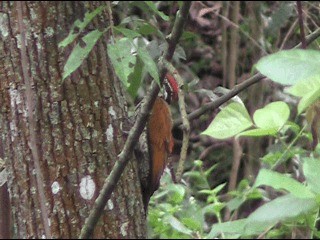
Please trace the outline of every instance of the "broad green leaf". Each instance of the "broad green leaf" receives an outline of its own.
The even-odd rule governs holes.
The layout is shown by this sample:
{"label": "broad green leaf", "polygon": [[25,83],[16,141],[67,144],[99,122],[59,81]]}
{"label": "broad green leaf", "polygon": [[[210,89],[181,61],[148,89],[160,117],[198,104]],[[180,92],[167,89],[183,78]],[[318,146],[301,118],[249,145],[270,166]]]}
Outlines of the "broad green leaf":
{"label": "broad green leaf", "polygon": [[224,139],[235,136],[237,134],[247,129],[253,125],[250,117],[246,109],[243,104],[236,102],[232,102],[221,110],[205,131],[200,134],[202,134],[210,136],[217,139]]}
{"label": "broad green leaf", "polygon": [[148,52],[145,47],[139,47],[137,51],[138,55],[138,56],[142,61],[144,64],[144,69],[148,72],[156,82],[160,85],[159,75],[158,73],[158,69],[156,64]]}
{"label": "broad green leaf", "polygon": [[247,130],[238,134],[237,137],[243,136],[252,137],[270,136],[275,136],[277,134],[278,130],[277,128],[263,129],[259,128],[257,129],[253,129]]}
{"label": "broad green leaf", "polygon": [[315,198],[300,198],[295,196],[291,194],[286,194],[288,195],[281,196],[265,204],[249,215],[247,219],[246,226],[250,227],[257,226],[257,227],[269,225],[273,225],[279,222],[293,219],[302,215],[306,215],[312,212],[318,207]]}
{"label": "broad green leaf", "polygon": [[278,130],[286,123],[288,119],[290,114],[290,110],[288,106],[285,102],[279,101],[275,102],[273,102],[260,109],[256,110],[253,116],[254,121],[257,127],[264,129],[270,129],[275,128]]}
{"label": "broad green leaf", "polygon": [[158,35],[157,36],[161,37],[162,36],[163,38],[163,33],[156,27],[150,23],[148,22],[144,22],[140,24],[137,29],[138,32],[143,35],[149,35],[154,33]]}
{"label": "broad green leaf", "polygon": [[244,197],[236,197],[232,199],[231,199],[226,205],[230,211],[233,211],[239,208],[246,200]]}
{"label": "broad green leaf", "polygon": [[319,99],[320,95],[320,89],[319,87],[316,91],[312,92],[311,92],[303,97],[300,101],[298,105],[298,114],[300,114],[307,108]]}
{"label": "broad green leaf", "polygon": [[231,221],[222,223],[214,224],[212,226],[211,230],[207,236],[206,235],[206,239],[211,239],[216,238],[221,234],[223,233],[225,237],[230,239],[233,238],[238,238],[242,235],[244,237],[261,233],[265,228],[264,226],[256,227],[251,227],[246,224],[247,223],[246,219],[241,219],[239,220]]}
{"label": "broad green leaf", "polygon": [[284,90],[285,92],[293,95],[298,97],[302,97],[311,92],[313,92],[317,89],[320,88],[320,75],[316,75],[306,79],[305,79],[292,86],[287,88]]}
{"label": "broad green leaf", "polygon": [[158,10],[155,4],[151,1],[145,1],[146,4],[150,9],[164,20],[167,21],[169,21],[169,17],[162,12]]}
{"label": "broad green leaf", "polygon": [[137,57],[133,72],[128,76],[129,86],[127,90],[133,99],[136,97],[138,90],[141,84],[141,80],[143,79],[143,64],[139,57],[138,59]]}
{"label": "broad green leaf", "polygon": [[203,225],[203,221],[200,220],[193,217],[185,217],[181,219],[181,222],[188,228],[193,230],[194,231],[201,231]]}
{"label": "broad green leaf", "polygon": [[320,75],[317,75],[303,81],[298,82],[298,83],[291,87],[285,90],[286,92],[298,97],[302,97],[302,98],[299,103],[298,108],[298,114],[300,114],[309,106],[317,100],[320,96]]}
{"label": "broad green leaf", "polygon": [[176,218],[174,216],[170,215],[166,217],[165,217],[164,221],[168,223],[176,230],[180,232],[185,234],[190,235],[192,234],[192,231],[189,229]]}
{"label": "broad green leaf", "polygon": [[115,25],[114,29],[119,32],[123,34],[124,36],[128,38],[133,39],[137,37],[141,36],[141,34],[133,30],[127,28],[116,26]]}
{"label": "broad green leaf", "polygon": [[281,190],[283,189],[291,193],[295,196],[301,198],[314,198],[315,196],[308,188],[299,182],[292,178],[280,173],[265,169],[261,169],[257,177],[255,182],[254,187],[259,187],[257,186],[265,185],[273,187],[274,189]]}
{"label": "broad green leaf", "polygon": [[319,61],[320,63],[320,51],[312,50],[293,49],[291,50],[284,50],[267,56],[260,59],[256,65],[256,68],[264,75],[276,82],[285,85],[292,85],[298,82],[320,74]]}
{"label": "broad green leaf", "polygon": [[[92,12],[87,12],[84,17],[83,21],[77,20],[74,22],[73,26],[70,31],[69,35],[62,41],[59,43],[58,47],[65,47],[74,41],[75,39],[87,25],[91,22],[94,17],[102,12],[106,6],[100,6]],[[74,31],[76,28],[78,32],[74,33]]]}
{"label": "broad green leaf", "polygon": [[108,47],[108,54],[114,67],[116,73],[126,88],[130,87],[130,83],[128,81],[128,76],[134,72],[134,67],[136,63],[136,56],[135,56],[131,54],[131,50],[133,46],[131,41],[127,38],[122,38],[114,44],[113,45],[109,44]]}
{"label": "broad green leaf", "polygon": [[75,46],[70,55],[64,67],[63,80],[67,77],[81,65],[84,60],[88,55],[89,54],[96,43],[102,35],[103,33],[98,30],[94,30],[83,37],[83,42],[84,40],[85,46],[81,47],[79,43]]}
{"label": "broad green leaf", "polygon": [[319,159],[309,158],[304,158],[303,166],[303,170],[307,183],[307,184],[310,188],[310,189],[318,194],[320,193],[320,180],[319,176],[320,170],[320,163]]}

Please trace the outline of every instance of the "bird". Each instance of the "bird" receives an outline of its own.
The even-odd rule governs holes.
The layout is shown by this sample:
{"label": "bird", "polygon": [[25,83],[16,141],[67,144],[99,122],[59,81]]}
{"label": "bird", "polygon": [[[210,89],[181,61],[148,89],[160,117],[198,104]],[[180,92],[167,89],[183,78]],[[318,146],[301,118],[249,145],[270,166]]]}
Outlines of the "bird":
{"label": "bird", "polygon": [[166,94],[157,96],[149,116],[145,129],[141,135],[135,151],[136,157],[138,161],[139,174],[142,193],[142,197],[145,213],[147,212],[149,201],[154,192],[159,188],[161,177],[168,162],[169,155],[172,153],[174,145],[174,139],[172,133],[172,128],[173,124],[169,103],[178,99],[178,91],[179,89],[175,79],[171,74],[167,73],[164,81]]}

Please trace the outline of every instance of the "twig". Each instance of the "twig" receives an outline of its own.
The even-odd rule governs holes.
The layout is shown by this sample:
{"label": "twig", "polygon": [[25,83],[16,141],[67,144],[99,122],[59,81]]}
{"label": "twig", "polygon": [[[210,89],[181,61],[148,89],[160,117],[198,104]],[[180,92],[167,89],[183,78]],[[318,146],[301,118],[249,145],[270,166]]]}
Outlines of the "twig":
{"label": "twig", "polygon": [[281,43],[280,50],[281,50],[283,49],[285,44],[287,41],[289,37],[293,32],[295,28],[298,23],[298,19],[297,18],[291,26],[283,40],[282,45]]}
{"label": "twig", "polygon": [[183,132],[183,136],[182,145],[180,153],[180,157],[177,168],[175,181],[178,183],[181,181],[182,174],[184,169],[184,163],[186,159],[189,142],[190,126],[190,124],[187,118],[187,114],[185,104],[184,91],[180,89],[184,86],[184,82],[180,75],[179,75],[177,70],[173,67],[171,63],[167,62],[166,61],[166,66],[169,71],[174,77],[177,81],[179,86],[178,96],[179,100],[179,107],[182,119],[183,124],[182,126]]}
{"label": "twig", "polygon": [[[218,107],[229,100],[240,92],[262,79],[266,77],[258,72],[257,74],[245,81],[240,84],[234,86],[228,93],[209,103],[201,107],[188,115],[188,120],[190,121],[202,115],[208,111],[214,109]],[[180,125],[182,123],[182,119],[179,119],[174,122],[174,126],[176,127]]]}
{"label": "twig", "polygon": [[[232,88],[228,93],[209,103],[196,110],[188,115],[188,120],[190,121],[202,115],[208,111],[213,111],[211,110],[215,109],[232,98],[233,97],[250,86],[256,83],[262,79],[266,77],[260,73],[258,73],[256,74],[250,78]],[[320,28],[314,32],[310,34],[306,37],[306,45],[310,44],[316,39],[320,36]],[[181,118],[174,121],[174,127],[178,127],[182,122]],[[301,43],[300,43],[293,48],[299,48],[301,47]]]}
{"label": "twig", "polygon": [[[312,33],[307,36],[306,39],[306,44],[307,46],[317,39],[320,35],[320,28],[318,29]],[[293,48],[300,48],[302,45],[302,43],[300,43]]]}
{"label": "twig", "polygon": [[306,43],[304,30],[303,17],[302,12],[302,8],[301,1],[296,1],[297,5],[298,15],[300,31],[301,42],[302,44],[302,49],[306,49]]}
{"label": "twig", "polygon": [[[116,186],[124,169],[129,160],[134,147],[142,132],[147,121],[148,115],[158,94],[160,89],[158,84],[153,81],[150,91],[144,99],[142,103],[140,112],[134,125],[130,131],[122,152],[118,156],[119,158],[116,162],[112,170],[106,180],[100,193],[95,202],[92,210],[84,226],[81,231],[79,238],[84,239],[88,239],[91,235],[100,217],[104,211],[103,210],[105,206]],[[171,61],[175,48],[183,30],[183,26],[186,21],[188,14],[191,2],[187,1],[183,2],[182,6],[177,15],[170,38],[168,42],[168,47],[164,53],[164,57],[167,61]],[[166,71],[161,60],[159,64],[161,82],[163,81]]]}

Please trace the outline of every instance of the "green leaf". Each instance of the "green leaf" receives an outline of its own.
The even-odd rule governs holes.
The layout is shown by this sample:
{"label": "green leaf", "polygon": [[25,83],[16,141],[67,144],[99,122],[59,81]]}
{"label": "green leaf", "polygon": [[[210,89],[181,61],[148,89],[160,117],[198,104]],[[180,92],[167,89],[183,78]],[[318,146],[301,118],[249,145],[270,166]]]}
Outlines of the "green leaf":
{"label": "green leaf", "polygon": [[300,101],[298,105],[298,114],[300,114],[307,108],[312,104],[318,100],[320,96],[320,88],[319,88],[313,92],[309,92],[311,93],[305,95]]}
{"label": "green leaf", "polygon": [[137,37],[141,36],[141,34],[133,30],[127,28],[116,26],[115,25],[114,30],[115,30],[121,33],[126,37],[132,39],[136,38]]}
{"label": "green leaf", "polygon": [[246,109],[243,104],[236,102],[232,102],[221,110],[210,124],[207,129],[203,132],[201,134],[207,135],[217,139],[224,139],[235,136],[237,134],[247,129],[253,125],[250,117]]}
{"label": "green leaf", "polygon": [[128,76],[128,78],[129,86],[127,90],[133,99],[136,97],[138,90],[141,84],[141,80],[143,79],[143,64],[139,57],[138,59],[137,57],[133,72]]}
{"label": "green leaf", "polygon": [[278,130],[277,128],[263,129],[259,128],[257,129],[252,129],[242,132],[237,135],[237,137],[243,136],[252,137],[271,136],[275,136],[277,134]]}
{"label": "green leaf", "polygon": [[319,159],[309,158],[304,158],[303,167],[303,171],[306,178],[307,184],[311,189],[313,191],[317,193],[318,195],[320,192],[320,180],[319,176],[320,170],[320,163]]}
{"label": "green leaf", "polygon": [[293,195],[289,194],[284,196],[279,197],[265,204],[248,216],[246,226],[250,227],[257,226],[257,227],[269,225],[274,225],[278,222],[293,219],[302,215],[306,214],[306,215],[313,211],[318,207],[316,202],[314,198],[299,198]]}
{"label": "green leaf", "polygon": [[158,69],[156,64],[148,52],[145,47],[139,47],[137,51],[138,55],[138,56],[142,61],[144,64],[144,69],[148,72],[156,82],[160,85],[159,75],[158,73]]}
{"label": "green leaf", "polygon": [[192,217],[185,217],[181,219],[181,222],[188,228],[193,230],[194,231],[201,231],[202,227],[202,221],[199,221],[199,219],[196,219]]}
{"label": "green leaf", "polygon": [[242,219],[238,220],[221,223],[215,224],[213,224],[211,230],[207,236],[206,235],[206,239],[210,239],[217,238],[220,234],[224,234],[226,238],[238,238],[241,236],[245,237],[251,235],[258,234],[264,230],[264,227],[260,226],[258,229],[258,227],[254,228],[254,227],[247,226],[247,219]]}
{"label": "green leaf", "polygon": [[178,184],[170,184],[167,186],[167,190],[169,190],[170,194],[170,198],[171,202],[176,203],[174,204],[179,204],[183,201],[185,193],[185,189],[182,185]]}
{"label": "green leaf", "polygon": [[[221,211],[226,205],[225,203],[217,202],[216,203],[212,203],[205,206],[202,211],[203,211],[204,215],[206,213],[211,213],[217,215],[221,212]],[[209,202],[211,202],[210,200]]]}
{"label": "green leaf", "polygon": [[165,216],[164,221],[168,223],[176,230],[180,232],[185,234],[190,235],[192,234],[192,231],[179,221],[178,219],[171,215],[170,215],[166,217]]}
{"label": "green leaf", "polygon": [[151,1],[144,1],[146,4],[150,9],[164,20],[167,21],[169,21],[169,17],[162,12],[158,10],[155,4]]}
{"label": "green leaf", "polygon": [[298,114],[300,114],[309,106],[317,100],[320,96],[320,75],[316,76],[314,76],[308,79],[299,82],[293,86],[285,90],[286,92],[298,97],[302,97],[302,98],[299,103],[298,108]]}
{"label": "green leaf", "polygon": [[83,37],[83,40],[85,44],[85,47],[81,47],[79,43],[75,46],[70,55],[64,67],[63,80],[67,77],[81,65],[84,60],[88,55],[89,54],[96,43],[102,35],[103,33],[98,30],[94,30]]}
{"label": "green leaf", "polygon": [[142,23],[138,26],[137,31],[141,34],[147,36],[145,35],[150,35],[154,33],[155,33],[159,36],[163,35],[162,34],[162,32],[157,28],[155,26],[148,22],[144,22]]}
{"label": "green leaf", "polygon": [[226,205],[230,211],[233,211],[239,208],[246,200],[244,197],[236,197],[232,199],[231,199]]}
{"label": "green leaf", "polygon": [[298,82],[320,74],[319,61],[320,63],[320,51],[312,50],[293,49],[291,50],[284,50],[267,56],[260,59],[256,65],[256,67],[261,73],[269,78],[274,81],[281,84],[288,85],[292,85]]}
{"label": "green leaf", "polygon": [[[59,43],[58,47],[65,47],[74,41],[76,38],[87,25],[91,22],[94,17],[102,12],[106,6],[100,6],[92,12],[87,12],[84,17],[83,22],[79,20],[76,20],[73,25],[73,26],[70,31],[68,36],[62,41]],[[74,33],[74,30],[77,29],[77,33]]]}
{"label": "green leaf", "polygon": [[196,188],[201,189],[208,189],[210,186],[208,184],[206,177],[198,171],[187,171],[189,172],[185,172],[183,175],[184,178],[190,178],[189,181],[191,183],[193,183]]}
{"label": "green leaf", "polygon": [[253,116],[254,121],[258,128],[266,129],[277,128],[278,130],[286,123],[288,119],[290,114],[290,110],[288,106],[285,102],[279,101],[275,102],[270,103],[261,109],[256,110]]}
{"label": "green leaf", "polygon": [[134,71],[134,67],[136,63],[136,56],[130,53],[133,46],[131,40],[127,38],[122,38],[114,44],[113,45],[109,44],[108,47],[108,54],[114,67],[116,73],[124,85],[127,89],[131,86],[128,80],[129,75],[133,73]]}
{"label": "green leaf", "polygon": [[314,76],[310,78],[300,82],[292,86],[287,88],[284,90],[285,92],[293,95],[298,97],[302,97],[311,92],[315,91],[315,88],[318,89],[320,84],[320,77],[318,76]]}
{"label": "green leaf", "polygon": [[265,169],[261,169],[257,177],[255,182],[254,187],[259,187],[257,186],[265,185],[273,187],[274,189],[281,190],[283,189],[291,193],[295,196],[299,198],[314,198],[315,196],[308,188],[299,182],[292,178],[280,173]]}
{"label": "green leaf", "polygon": [[221,183],[223,184],[220,184],[213,189],[212,190],[213,193],[216,194],[217,194],[225,187],[226,183]]}

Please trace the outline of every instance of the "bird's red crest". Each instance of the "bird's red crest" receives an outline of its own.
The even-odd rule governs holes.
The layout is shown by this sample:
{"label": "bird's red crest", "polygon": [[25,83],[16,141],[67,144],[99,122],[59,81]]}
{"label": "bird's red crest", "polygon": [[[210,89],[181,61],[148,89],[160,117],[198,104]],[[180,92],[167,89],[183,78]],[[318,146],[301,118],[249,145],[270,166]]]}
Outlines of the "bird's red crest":
{"label": "bird's red crest", "polygon": [[177,101],[178,99],[178,95],[179,87],[175,78],[169,73],[167,73],[166,76],[167,81],[170,89],[170,93],[172,100]]}

